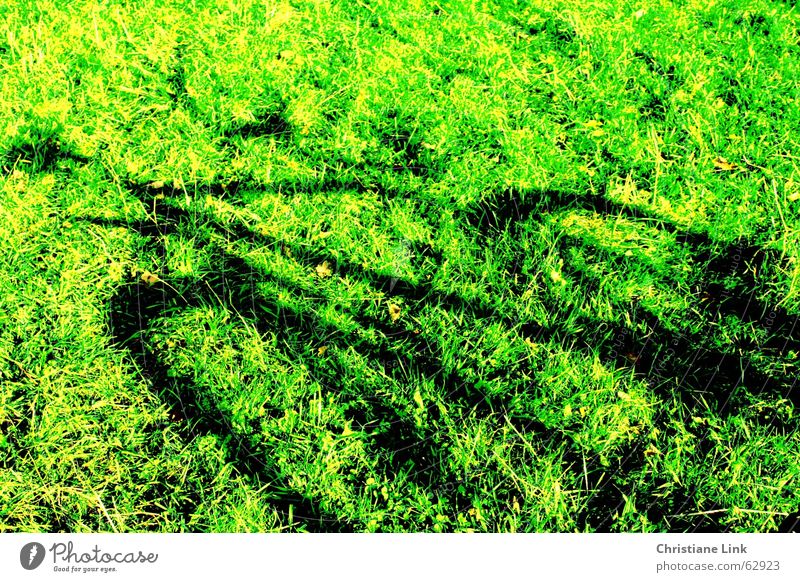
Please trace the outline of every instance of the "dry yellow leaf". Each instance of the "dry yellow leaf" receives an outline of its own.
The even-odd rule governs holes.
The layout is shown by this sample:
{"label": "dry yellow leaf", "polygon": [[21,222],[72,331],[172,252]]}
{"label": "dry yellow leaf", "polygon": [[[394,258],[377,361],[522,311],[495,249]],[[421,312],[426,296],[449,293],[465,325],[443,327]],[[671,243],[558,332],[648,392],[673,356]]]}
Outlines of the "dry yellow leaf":
{"label": "dry yellow leaf", "polygon": [[156,283],[160,282],[160,278],[156,275],[148,271],[144,271],[141,275],[141,280],[148,285],[151,286]]}
{"label": "dry yellow leaf", "polygon": [[318,348],[317,351],[318,356],[323,356],[326,352],[328,350],[328,346],[322,346]]}
{"label": "dry yellow leaf", "polygon": [[736,170],[737,166],[721,157],[716,157],[713,161],[715,168],[720,171],[731,171]]}
{"label": "dry yellow leaf", "polygon": [[316,266],[316,272],[319,277],[323,278],[331,276],[332,272],[330,265],[328,261],[324,261],[324,262]]}
{"label": "dry yellow leaf", "polygon": [[401,316],[401,307],[393,303],[389,305],[389,313],[390,317],[393,322],[397,321]]}
{"label": "dry yellow leaf", "polygon": [[662,454],[660,450],[654,445],[650,444],[648,448],[644,451],[644,455],[647,456],[660,455]]}

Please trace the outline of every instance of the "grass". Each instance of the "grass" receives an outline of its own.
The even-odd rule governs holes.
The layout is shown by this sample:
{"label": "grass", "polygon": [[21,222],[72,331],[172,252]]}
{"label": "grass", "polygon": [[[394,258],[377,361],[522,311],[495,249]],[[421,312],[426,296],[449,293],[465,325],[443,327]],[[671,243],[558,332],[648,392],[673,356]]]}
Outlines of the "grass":
{"label": "grass", "polygon": [[800,202],[798,91],[800,17],[792,4],[770,0],[698,2],[547,1],[239,2],[108,3],[11,0],[0,12],[0,531],[307,531],[764,532],[790,528],[800,506],[797,376],[800,351]]}

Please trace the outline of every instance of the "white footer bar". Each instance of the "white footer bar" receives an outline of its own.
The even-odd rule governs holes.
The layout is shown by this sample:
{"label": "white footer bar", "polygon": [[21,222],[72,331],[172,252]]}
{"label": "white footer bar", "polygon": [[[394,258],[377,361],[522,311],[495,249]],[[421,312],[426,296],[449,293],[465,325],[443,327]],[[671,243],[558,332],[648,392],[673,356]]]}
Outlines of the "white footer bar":
{"label": "white footer bar", "polygon": [[155,580],[293,580],[348,580],[361,579],[388,580],[586,580],[611,579],[617,581],[668,580],[800,580],[800,536],[791,534],[336,534],[0,534],[0,581],[88,580],[126,581]]}

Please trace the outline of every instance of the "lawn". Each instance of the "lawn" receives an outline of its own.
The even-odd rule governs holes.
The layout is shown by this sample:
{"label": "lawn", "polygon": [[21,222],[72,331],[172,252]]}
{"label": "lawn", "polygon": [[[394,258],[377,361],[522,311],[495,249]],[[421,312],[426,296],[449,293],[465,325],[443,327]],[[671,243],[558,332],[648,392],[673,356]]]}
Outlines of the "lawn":
{"label": "lawn", "polygon": [[236,1],[4,0],[0,6],[0,532],[342,532],[762,532],[792,529],[800,504],[800,17],[793,3],[774,0],[585,0],[474,0]]}

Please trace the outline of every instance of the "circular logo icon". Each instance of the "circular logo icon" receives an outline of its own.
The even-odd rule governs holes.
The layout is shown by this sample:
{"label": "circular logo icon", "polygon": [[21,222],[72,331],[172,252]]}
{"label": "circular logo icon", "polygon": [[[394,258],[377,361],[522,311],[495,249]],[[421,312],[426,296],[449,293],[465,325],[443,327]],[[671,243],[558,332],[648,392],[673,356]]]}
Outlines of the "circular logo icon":
{"label": "circular logo icon", "polygon": [[23,568],[27,570],[33,570],[40,566],[45,557],[45,549],[43,545],[37,542],[30,542],[23,546],[20,552],[20,562]]}

